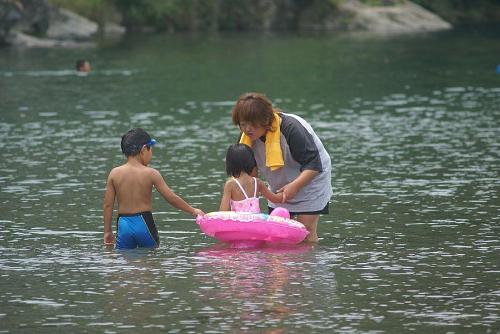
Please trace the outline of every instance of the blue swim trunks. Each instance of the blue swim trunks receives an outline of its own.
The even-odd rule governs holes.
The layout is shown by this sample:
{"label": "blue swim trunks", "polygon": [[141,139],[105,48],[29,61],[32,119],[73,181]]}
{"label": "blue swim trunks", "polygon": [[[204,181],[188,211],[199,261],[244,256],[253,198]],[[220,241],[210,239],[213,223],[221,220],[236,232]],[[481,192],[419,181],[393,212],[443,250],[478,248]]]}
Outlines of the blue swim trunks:
{"label": "blue swim trunks", "polygon": [[116,249],[130,249],[140,247],[159,247],[159,241],[158,232],[154,222],[152,213],[148,211],[135,214],[119,214],[117,220],[117,228]]}

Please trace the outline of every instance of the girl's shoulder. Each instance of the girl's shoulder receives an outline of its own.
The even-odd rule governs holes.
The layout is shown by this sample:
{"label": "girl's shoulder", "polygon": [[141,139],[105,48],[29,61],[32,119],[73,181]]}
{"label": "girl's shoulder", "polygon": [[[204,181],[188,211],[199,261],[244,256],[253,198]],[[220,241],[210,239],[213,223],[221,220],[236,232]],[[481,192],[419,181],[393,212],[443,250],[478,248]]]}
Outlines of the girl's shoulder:
{"label": "girl's shoulder", "polygon": [[260,187],[264,187],[268,188],[267,187],[266,183],[262,180],[258,178],[255,178],[257,185],[257,186],[260,190]]}
{"label": "girl's shoulder", "polygon": [[234,178],[230,177],[225,181],[225,187],[233,187],[235,185],[235,181]]}

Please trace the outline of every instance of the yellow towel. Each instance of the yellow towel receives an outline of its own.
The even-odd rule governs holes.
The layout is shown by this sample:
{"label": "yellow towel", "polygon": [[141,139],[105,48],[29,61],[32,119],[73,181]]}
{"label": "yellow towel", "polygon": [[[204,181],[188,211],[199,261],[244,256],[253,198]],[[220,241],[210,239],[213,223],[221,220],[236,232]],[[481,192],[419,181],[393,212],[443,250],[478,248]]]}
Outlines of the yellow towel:
{"label": "yellow towel", "polygon": [[[276,131],[267,131],[266,134],[265,146],[266,148],[266,167],[269,167],[273,171],[278,169],[284,166],[284,162],[281,148],[280,143],[280,126],[281,118],[274,112],[274,119],[272,123],[272,127]],[[243,132],[240,139],[240,143],[245,144],[250,147],[252,147],[252,142],[248,136]]]}

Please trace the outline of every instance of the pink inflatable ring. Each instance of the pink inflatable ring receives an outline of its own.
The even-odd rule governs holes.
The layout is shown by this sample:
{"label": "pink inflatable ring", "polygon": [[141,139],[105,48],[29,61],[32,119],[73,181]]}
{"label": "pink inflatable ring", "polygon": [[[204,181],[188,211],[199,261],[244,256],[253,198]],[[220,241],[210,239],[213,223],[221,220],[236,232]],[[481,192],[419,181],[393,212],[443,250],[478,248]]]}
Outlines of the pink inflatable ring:
{"label": "pink inflatable ring", "polygon": [[297,221],[276,215],[269,215],[261,213],[253,213],[226,211],[210,212],[203,216],[198,216],[196,221],[202,231],[207,235],[220,241],[230,243],[232,247],[241,248],[257,247],[264,243],[277,244],[296,244],[304,240],[309,233],[303,224]]}

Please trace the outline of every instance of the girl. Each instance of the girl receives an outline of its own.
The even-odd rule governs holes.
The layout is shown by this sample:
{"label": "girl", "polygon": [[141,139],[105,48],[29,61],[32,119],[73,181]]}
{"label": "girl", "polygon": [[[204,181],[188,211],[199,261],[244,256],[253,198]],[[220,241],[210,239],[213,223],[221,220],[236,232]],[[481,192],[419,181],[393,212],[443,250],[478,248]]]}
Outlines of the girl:
{"label": "girl", "polygon": [[[280,205],[290,211],[290,215],[306,226],[310,233],[305,241],[318,242],[317,227],[320,214],[327,214],[330,198],[332,194],[331,181],[331,160],[321,141],[312,128],[307,122],[298,116],[281,112],[281,110],[273,108],[271,101],[261,94],[257,93],[247,93],[240,96],[232,110],[232,122],[241,129],[240,142],[252,147],[259,171],[263,174],[273,192],[282,192],[284,204]],[[275,206],[271,200],[268,204],[270,212]]]}
{"label": "girl", "polygon": [[226,156],[226,171],[229,177],[224,186],[224,190],[220,205],[220,211],[234,211],[241,212],[260,213],[259,198],[260,194],[273,203],[281,203],[282,199],[282,194],[273,194],[267,187],[262,180],[256,178],[257,170],[257,166],[253,152],[247,145],[241,144],[233,144],[228,148]]}

